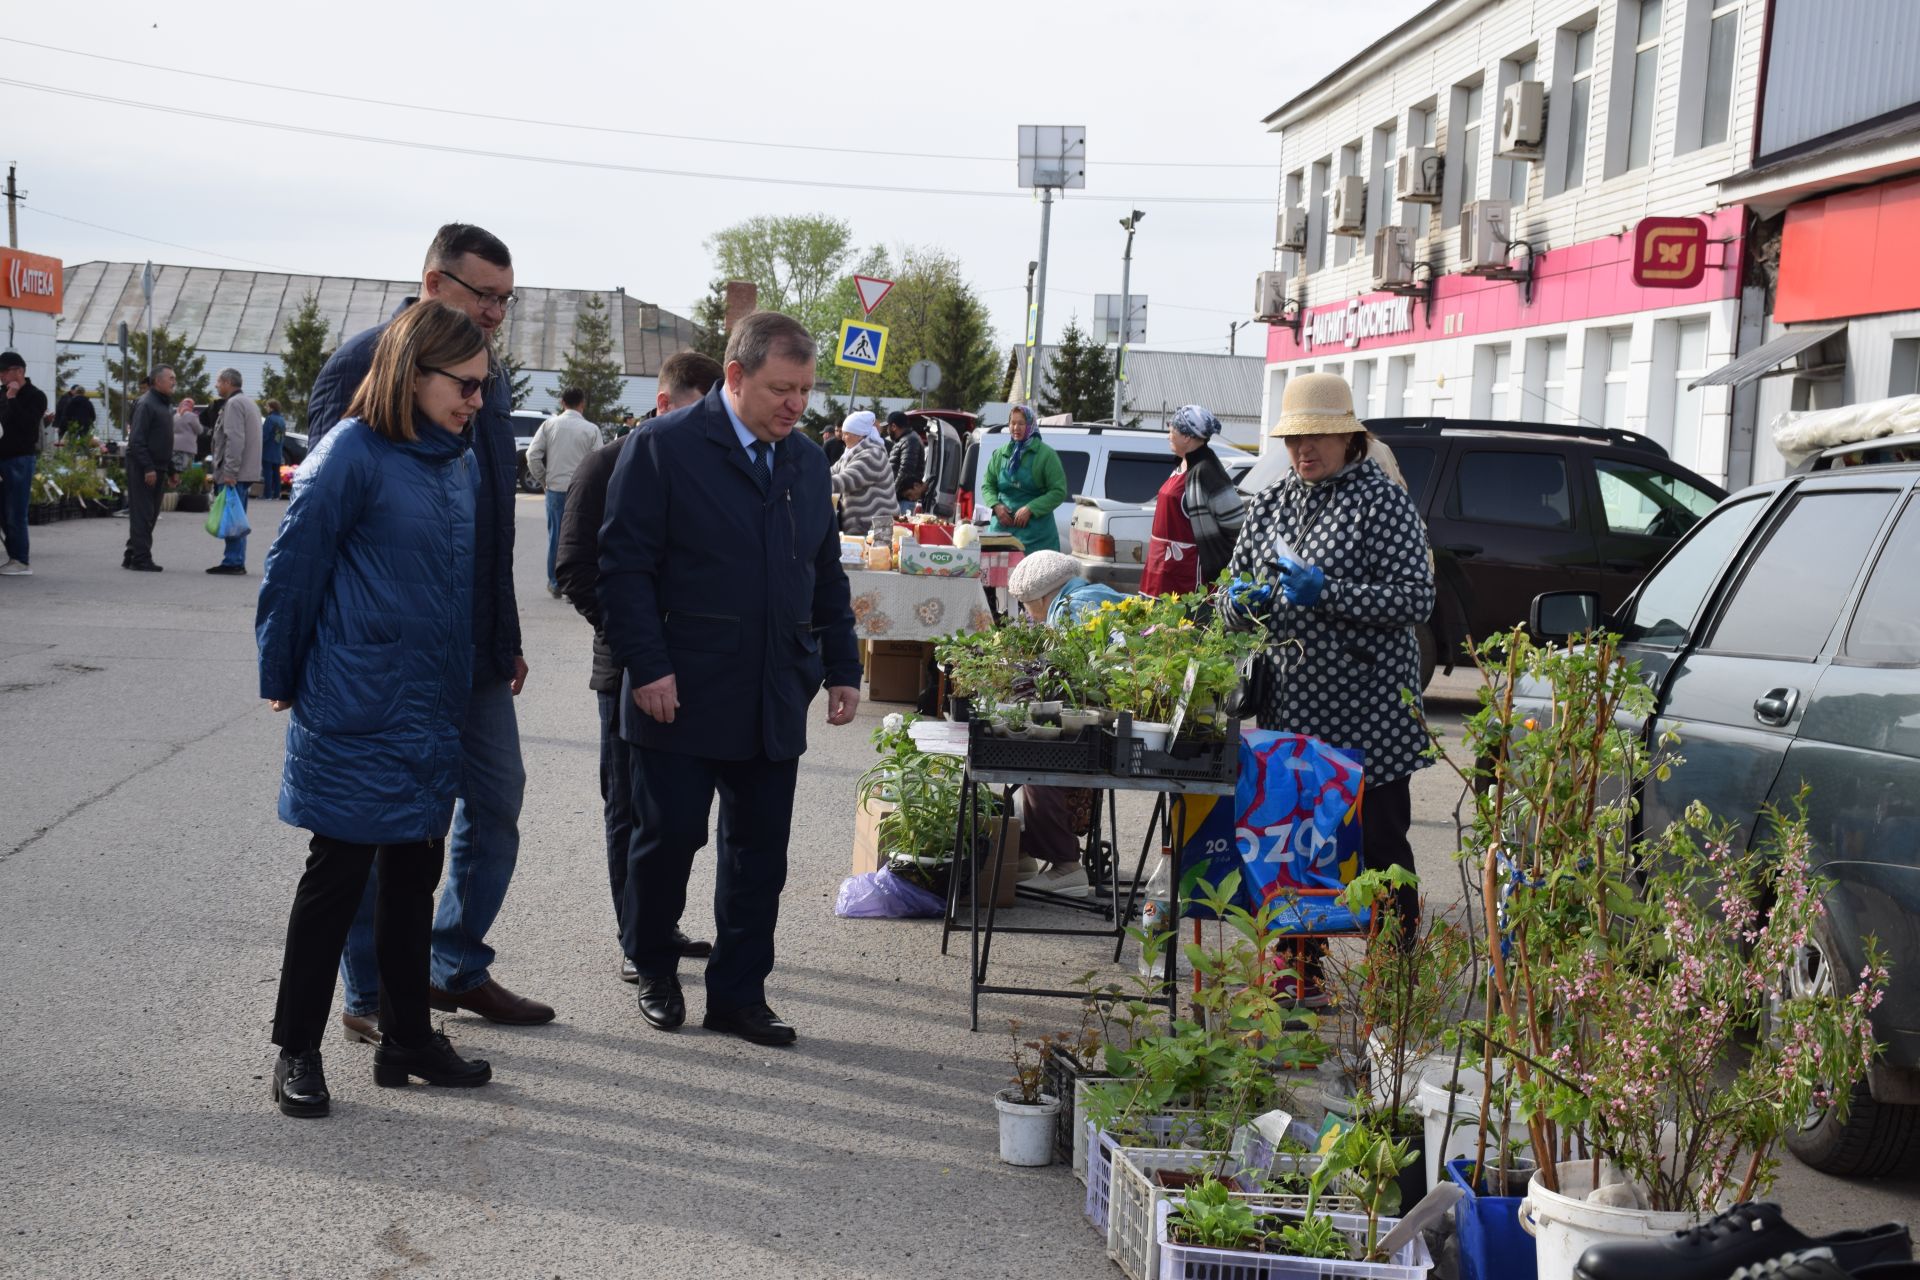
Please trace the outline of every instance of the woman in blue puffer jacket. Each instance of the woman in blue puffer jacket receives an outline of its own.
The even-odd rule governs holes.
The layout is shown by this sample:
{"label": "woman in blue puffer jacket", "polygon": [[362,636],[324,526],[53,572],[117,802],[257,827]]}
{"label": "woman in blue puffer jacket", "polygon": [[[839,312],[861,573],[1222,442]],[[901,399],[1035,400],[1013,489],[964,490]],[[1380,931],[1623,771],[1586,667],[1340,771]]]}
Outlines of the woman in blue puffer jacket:
{"label": "woman in blue puffer jacket", "polygon": [[313,833],[290,917],[273,1032],[280,1049],[270,1093],[285,1115],[326,1116],[330,1103],[319,1050],[343,946],[372,867],[379,863],[375,932],[381,983],[381,1043],[375,1052],[375,1083],[404,1086],[412,1076],[443,1085],[478,1086],[491,1078],[487,1062],[461,1060],[430,1024],[428,1000],[432,906],[458,782],[461,722],[470,685],[474,504],[479,483],[466,426],[482,404],[489,371],[485,335],[467,316],[441,304],[423,301],[407,309],[381,336],[369,372],[340,425],[328,433],[297,474],[291,502],[265,563],[256,621],[262,693],[276,711],[291,710],[278,812],[284,821]]}

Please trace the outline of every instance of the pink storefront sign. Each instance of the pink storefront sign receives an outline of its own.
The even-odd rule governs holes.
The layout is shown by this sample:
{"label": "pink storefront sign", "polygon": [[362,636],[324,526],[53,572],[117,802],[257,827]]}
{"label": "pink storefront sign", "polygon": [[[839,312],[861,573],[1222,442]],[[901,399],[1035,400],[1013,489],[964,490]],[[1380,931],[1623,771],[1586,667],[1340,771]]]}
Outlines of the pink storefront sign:
{"label": "pink storefront sign", "polygon": [[1307,309],[1299,340],[1287,326],[1269,326],[1267,362],[1285,363],[1316,356],[1327,358],[1433,340],[1573,323],[1736,297],[1740,286],[1744,210],[1736,205],[1704,217],[1708,229],[1704,276],[1687,289],[1643,287],[1634,283],[1635,239],[1633,231],[1539,254],[1531,303],[1524,301],[1522,287],[1516,282],[1450,273],[1437,281],[1430,320],[1423,299],[1380,291]]}

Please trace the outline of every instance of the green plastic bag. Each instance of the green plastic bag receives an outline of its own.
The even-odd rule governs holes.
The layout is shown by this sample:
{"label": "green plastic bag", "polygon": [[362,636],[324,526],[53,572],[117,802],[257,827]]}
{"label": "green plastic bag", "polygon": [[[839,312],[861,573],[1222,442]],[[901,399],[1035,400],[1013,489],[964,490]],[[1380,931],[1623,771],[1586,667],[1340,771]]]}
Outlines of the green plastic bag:
{"label": "green plastic bag", "polygon": [[227,486],[219,486],[209,504],[209,512],[204,525],[205,531],[210,535],[219,537],[221,521],[227,500]]}

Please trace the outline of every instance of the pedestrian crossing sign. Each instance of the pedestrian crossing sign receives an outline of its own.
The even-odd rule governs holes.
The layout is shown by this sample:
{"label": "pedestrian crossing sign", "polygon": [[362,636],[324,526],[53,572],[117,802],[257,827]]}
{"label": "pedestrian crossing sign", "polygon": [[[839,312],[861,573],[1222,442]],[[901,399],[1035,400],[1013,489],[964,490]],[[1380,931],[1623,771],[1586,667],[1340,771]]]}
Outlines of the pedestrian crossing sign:
{"label": "pedestrian crossing sign", "polygon": [[840,330],[835,363],[840,366],[873,373],[882,372],[888,329],[884,326],[867,321],[843,320]]}

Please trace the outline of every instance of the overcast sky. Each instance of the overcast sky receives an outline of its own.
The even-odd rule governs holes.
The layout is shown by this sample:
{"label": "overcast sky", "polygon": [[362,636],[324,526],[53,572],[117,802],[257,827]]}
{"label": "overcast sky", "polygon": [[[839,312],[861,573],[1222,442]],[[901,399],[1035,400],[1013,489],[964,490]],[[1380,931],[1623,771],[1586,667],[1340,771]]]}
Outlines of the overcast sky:
{"label": "overcast sky", "polygon": [[[396,278],[414,277],[433,227],[455,218],[483,224],[510,243],[523,285],[611,289],[687,314],[713,274],[705,237],[752,214],[826,213],[849,220],[860,243],[936,245],[958,256],[988,303],[1003,344],[1021,334],[1026,262],[1036,256],[1041,208],[1016,187],[1017,125],[1085,124],[1088,185],[1054,207],[1046,328],[1051,339],[1074,312],[1089,321],[1095,293],[1120,291],[1121,216],[1143,209],[1131,286],[1150,300],[1148,347],[1224,352],[1229,323],[1249,313],[1254,273],[1269,266],[1279,145],[1259,119],[1422,6],[1425,0],[1212,0],[1176,5],[976,1],[962,4],[547,3],[261,5],[256,2],[7,4],[0,89],[6,156],[21,166],[20,246],[74,263],[99,258]],[[282,131],[262,123],[604,165],[921,189],[903,193],[715,180],[427,150]],[[234,84],[162,70],[183,70],[363,98],[597,127],[600,131],[490,121]],[[99,96],[238,119],[224,122],[96,100]],[[803,146],[985,158],[922,158],[796,149]],[[703,136],[780,146],[687,141],[605,130]],[[1262,350],[1264,329],[1243,331],[1240,353]],[[1161,167],[1126,160],[1234,167]]]}

